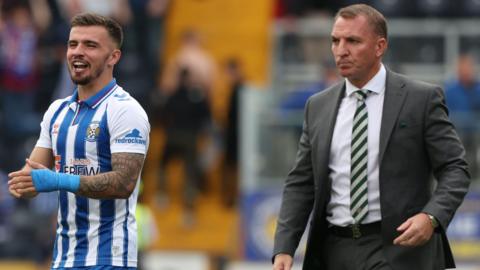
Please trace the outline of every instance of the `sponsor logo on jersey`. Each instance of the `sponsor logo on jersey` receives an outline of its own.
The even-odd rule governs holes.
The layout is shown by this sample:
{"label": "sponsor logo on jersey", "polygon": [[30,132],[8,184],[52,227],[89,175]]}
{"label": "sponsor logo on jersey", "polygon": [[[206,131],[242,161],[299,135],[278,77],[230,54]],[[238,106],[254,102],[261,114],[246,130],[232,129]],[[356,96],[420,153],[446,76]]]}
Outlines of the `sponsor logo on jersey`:
{"label": "sponsor logo on jersey", "polygon": [[87,166],[91,164],[92,163],[91,160],[83,158],[72,158],[69,160],[69,164],[74,165],[85,165]]}
{"label": "sponsor logo on jersey", "polygon": [[95,175],[99,173],[100,171],[100,167],[95,167],[84,165],[76,165],[70,166],[66,165],[68,166],[64,166],[64,172],[68,174],[77,175]]}
{"label": "sponsor logo on jersey", "polygon": [[87,159],[73,158],[71,160],[70,158],[68,165],[64,165],[64,172],[69,174],[78,175],[95,175],[99,173],[100,169],[100,167],[90,165],[92,164],[91,160]]}
{"label": "sponsor logo on jersey", "polygon": [[116,143],[125,144],[139,144],[146,145],[147,141],[142,137],[139,130],[138,129],[134,129],[129,133],[127,134],[122,138],[115,139]]}
{"label": "sponsor logo on jersey", "polygon": [[87,129],[86,134],[86,140],[90,142],[95,142],[97,139],[99,135],[100,131],[99,124],[101,124],[97,121],[92,121],[94,122],[91,122]]}

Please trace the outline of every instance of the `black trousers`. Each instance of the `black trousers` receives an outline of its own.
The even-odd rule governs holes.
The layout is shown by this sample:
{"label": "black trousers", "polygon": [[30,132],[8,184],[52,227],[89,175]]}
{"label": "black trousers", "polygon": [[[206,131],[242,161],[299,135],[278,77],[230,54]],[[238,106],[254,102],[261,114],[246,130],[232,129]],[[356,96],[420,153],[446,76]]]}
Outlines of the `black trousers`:
{"label": "black trousers", "polygon": [[326,270],[392,270],[384,256],[382,248],[382,241],[380,233],[359,237],[361,238],[356,239],[338,236],[329,232],[326,238],[325,245],[323,248],[327,266]]}

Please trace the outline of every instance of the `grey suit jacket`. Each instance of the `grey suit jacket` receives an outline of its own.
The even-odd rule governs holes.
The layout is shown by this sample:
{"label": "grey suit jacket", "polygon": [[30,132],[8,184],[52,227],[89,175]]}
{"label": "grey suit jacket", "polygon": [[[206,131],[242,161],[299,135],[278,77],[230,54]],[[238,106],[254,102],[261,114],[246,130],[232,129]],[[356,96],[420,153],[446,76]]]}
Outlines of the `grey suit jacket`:
{"label": "grey suit jacket", "polygon": [[[470,182],[464,149],[449,119],[442,89],[434,85],[412,80],[387,70],[386,88],[380,134],[379,170],[380,200],[381,205],[383,249],[386,259],[395,270],[420,269],[425,270],[442,269],[455,266],[445,231],[466,193]],[[311,97],[306,104],[303,130],[295,163],[285,182],[281,208],[276,229],[273,254],[286,253],[293,256],[311,214],[311,220],[306,252],[303,266],[303,270],[315,270],[324,269],[322,254],[323,242],[327,226],[325,209],[330,196],[331,184],[329,177],[329,156],[334,126],[340,102],[345,92],[345,83],[342,82]],[[410,217],[420,212],[425,212],[436,216],[441,226],[424,246],[411,248],[393,245],[393,239],[400,234],[395,229]]]}

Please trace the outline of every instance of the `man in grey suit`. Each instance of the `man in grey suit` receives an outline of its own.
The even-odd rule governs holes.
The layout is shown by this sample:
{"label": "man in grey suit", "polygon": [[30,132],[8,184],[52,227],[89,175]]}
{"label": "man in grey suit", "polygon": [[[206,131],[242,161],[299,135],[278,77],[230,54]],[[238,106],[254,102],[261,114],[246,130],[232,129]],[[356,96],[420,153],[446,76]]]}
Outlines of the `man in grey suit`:
{"label": "man in grey suit", "polygon": [[295,163],[286,180],[275,237],[273,263],[273,270],[291,270],[293,256],[311,215],[311,219],[303,270],[434,270],[456,267],[445,232],[467,191],[470,182],[464,149],[449,119],[442,89],[437,86],[412,80],[386,69],[381,60],[388,46],[386,21],[382,14],[368,5],[358,4],[343,8],[336,14],[332,31],[332,50],[339,73],[346,80],[311,97],[306,104],[303,130]]}

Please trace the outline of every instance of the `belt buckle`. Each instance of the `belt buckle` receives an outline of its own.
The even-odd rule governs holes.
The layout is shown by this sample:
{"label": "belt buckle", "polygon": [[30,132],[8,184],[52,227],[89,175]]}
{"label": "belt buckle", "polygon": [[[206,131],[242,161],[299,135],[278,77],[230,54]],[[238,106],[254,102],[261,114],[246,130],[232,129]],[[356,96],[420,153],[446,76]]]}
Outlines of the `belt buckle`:
{"label": "belt buckle", "polygon": [[362,235],[360,229],[360,224],[353,224],[352,226],[351,224],[352,235],[353,239],[357,239],[361,237]]}

